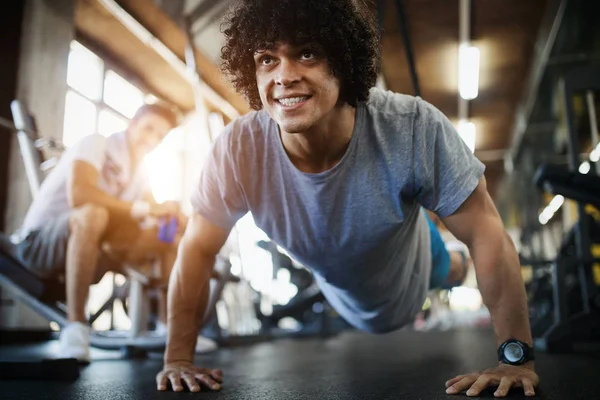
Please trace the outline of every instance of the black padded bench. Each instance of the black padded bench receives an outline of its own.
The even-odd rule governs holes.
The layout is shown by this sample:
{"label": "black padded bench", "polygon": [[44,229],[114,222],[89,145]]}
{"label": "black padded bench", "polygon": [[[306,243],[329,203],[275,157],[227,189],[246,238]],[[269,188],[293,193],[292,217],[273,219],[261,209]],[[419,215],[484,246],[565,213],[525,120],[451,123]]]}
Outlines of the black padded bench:
{"label": "black padded bench", "polygon": [[48,319],[63,325],[67,322],[62,303],[65,297],[65,288],[64,284],[59,277],[48,278],[44,279],[25,266],[18,259],[15,246],[7,236],[0,234],[0,284],[5,287],[8,287],[19,299],[35,309]]}

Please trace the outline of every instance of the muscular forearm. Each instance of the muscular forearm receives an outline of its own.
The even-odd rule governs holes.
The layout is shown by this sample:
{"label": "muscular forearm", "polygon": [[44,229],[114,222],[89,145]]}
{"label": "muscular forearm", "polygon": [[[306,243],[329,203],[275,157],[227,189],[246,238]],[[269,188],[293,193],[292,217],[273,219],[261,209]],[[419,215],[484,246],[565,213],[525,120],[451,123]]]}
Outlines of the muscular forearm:
{"label": "muscular forearm", "polygon": [[168,294],[168,339],[164,359],[165,363],[177,361],[193,361],[194,346],[198,332],[206,310],[209,292],[209,284],[212,268],[215,258],[210,256],[206,256],[196,250],[192,243],[185,243],[185,237],[182,242],[177,260],[170,280]]}
{"label": "muscular forearm", "polygon": [[515,248],[510,238],[503,228],[499,228],[494,232],[486,232],[485,239],[476,240],[471,249],[472,256],[476,269],[479,288],[484,302],[490,312],[498,345],[511,338],[518,339],[532,345],[526,295],[518,258]]}
{"label": "muscular forearm", "polygon": [[104,208],[113,213],[125,214],[129,215],[132,207],[132,202],[123,201],[108,194],[99,188],[93,185],[79,185],[70,189],[69,200],[71,207],[80,207],[86,204],[93,204]]}

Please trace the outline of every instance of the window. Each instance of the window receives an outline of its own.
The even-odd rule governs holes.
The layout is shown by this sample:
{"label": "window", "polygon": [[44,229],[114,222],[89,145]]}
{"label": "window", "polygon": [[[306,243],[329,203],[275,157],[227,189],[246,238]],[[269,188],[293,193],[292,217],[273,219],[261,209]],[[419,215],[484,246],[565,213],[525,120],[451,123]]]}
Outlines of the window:
{"label": "window", "polygon": [[101,109],[98,115],[98,123],[97,130],[100,134],[104,136],[108,136],[115,132],[121,131],[126,129],[128,125],[128,120],[117,113],[105,109]]}
{"label": "window", "polygon": [[64,146],[69,147],[86,135],[97,133],[106,136],[125,129],[139,107],[143,105],[145,99],[148,95],[109,67],[101,58],[77,41],[72,41],[68,61],[67,81],[68,89],[66,96],[63,137]]}
{"label": "window", "polygon": [[66,96],[65,109],[65,116],[63,137],[63,141],[66,146],[69,146],[81,138],[82,132],[86,132],[91,133],[95,131],[96,127],[96,118],[97,112],[95,104],[83,96],[74,91],[68,91]]}
{"label": "window", "polygon": [[77,42],[72,42],[68,61],[67,84],[87,98],[94,100],[100,100],[102,93],[102,77],[104,70],[104,64],[102,60],[86,48]]}
{"label": "window", "polygon": [[113,71],[110,70],[106,72],[104,83],[104,99],[105,103],[114,109],[119,111],[128,118],[132,118],[139,107],[143,105],[144,101],[144,95],[138,88],[131,84]]}

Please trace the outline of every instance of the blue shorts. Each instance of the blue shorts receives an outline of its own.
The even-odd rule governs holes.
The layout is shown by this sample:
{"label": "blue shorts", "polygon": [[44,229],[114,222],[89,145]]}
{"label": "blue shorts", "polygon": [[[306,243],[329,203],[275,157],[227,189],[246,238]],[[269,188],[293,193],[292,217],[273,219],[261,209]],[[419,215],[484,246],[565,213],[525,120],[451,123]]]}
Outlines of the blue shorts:
{"label": "blue shorts", "polygon": [[425,211],[424,212],[428,223],[430,234],[432,261],[432,268],[430,280],[430,289],[435,289],[442,288],[448,276],[450,269],[450,256],[435,224],[431,220]]}

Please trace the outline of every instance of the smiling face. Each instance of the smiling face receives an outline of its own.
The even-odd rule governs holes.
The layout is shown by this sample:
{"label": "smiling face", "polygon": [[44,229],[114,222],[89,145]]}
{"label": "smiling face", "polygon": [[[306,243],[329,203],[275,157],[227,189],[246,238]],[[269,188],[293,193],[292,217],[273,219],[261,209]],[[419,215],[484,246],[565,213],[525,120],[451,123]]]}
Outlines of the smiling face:
{"label": "smiling face", "polygon": [[141,157],[149,153],[157,147],[173,127],[169,121],[160,115],[152,113],[148,113],[133,119],[128,129],[129,141],[132,146]]}
{"label": "smiling face", "polygon": [[258,91],[264,108],[284,132],[291,133],[300,133],[305,132],[332,116],[338,102],[340,91],[340,82],[332,73],[325,56],[317,46],[309,45],[297,46],[278,42],[269,49],[257,51],[254,56]]}

